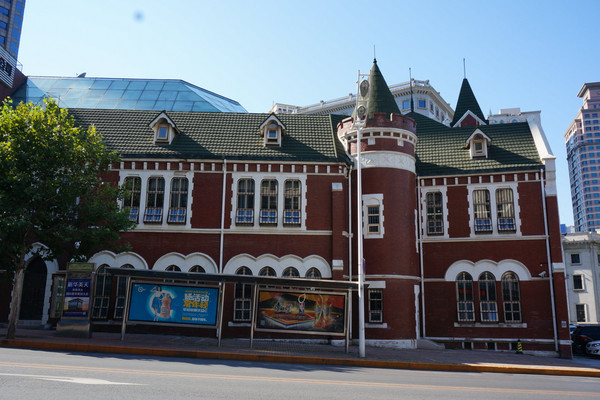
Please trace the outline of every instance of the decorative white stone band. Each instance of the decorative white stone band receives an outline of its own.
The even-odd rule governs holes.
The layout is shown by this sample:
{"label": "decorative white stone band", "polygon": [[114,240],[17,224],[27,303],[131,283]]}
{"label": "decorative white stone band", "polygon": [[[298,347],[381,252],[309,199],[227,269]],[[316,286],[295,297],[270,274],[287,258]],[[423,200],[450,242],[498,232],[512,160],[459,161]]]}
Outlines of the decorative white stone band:
{"label": "decorative white stone band", "polygon": [[391,168],[405,170],[414,173],[416,172],[415,159],[414,157],[404,153],[388,151],[375,151],[373,152],[365,152],[361,153],[361,160],[362,168]]}

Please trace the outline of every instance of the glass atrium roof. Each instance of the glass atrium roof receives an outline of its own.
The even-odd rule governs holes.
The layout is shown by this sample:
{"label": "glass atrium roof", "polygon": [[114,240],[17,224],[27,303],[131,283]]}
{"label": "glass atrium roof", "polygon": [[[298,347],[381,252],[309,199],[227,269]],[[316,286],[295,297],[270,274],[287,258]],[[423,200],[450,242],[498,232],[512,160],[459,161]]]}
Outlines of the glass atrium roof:
{"label": "glass atrium roof", "polygon": [[58,100],[59,106],[67,108],[124,109],[131,110],[181,111],[214,112],[229,112],[244,113],[248,112],[238,102],[219,95],[181,80],[174,80],[110,78],[96,78],[78,77],[74,78],[58,77],[40,77],[30,76],[25,83],[11,96],[16,102],[24,101],[39,104],[45,96]]}

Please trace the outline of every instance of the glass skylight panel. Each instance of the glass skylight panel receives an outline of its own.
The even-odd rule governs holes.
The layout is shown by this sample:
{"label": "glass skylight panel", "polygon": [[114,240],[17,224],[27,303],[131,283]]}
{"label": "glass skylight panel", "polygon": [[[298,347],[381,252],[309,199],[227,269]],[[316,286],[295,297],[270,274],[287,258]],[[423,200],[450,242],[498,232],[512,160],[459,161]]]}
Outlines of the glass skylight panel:
{"label": "glass skylight panel", "polygon": [[104,99],[113,99],[117,100],[121,98],[124,92],[124,90],[114,90],[110,89],[106,91],[104,95]]}
{"label": "glass skylight panel", "polygon": [[173,111],[192,111],[193,105],[194,103],[191,101],[176,101],[173,106],[172,112]]}
{"label": "glass skylight panel", "polygon": [[125,89],[128,87],[129,83],[128,81],[119,79],[120,80],[113,80],[110,85],[109,89]]}
{"label": "glass skylight panel", "polygon": [[186,90],[188,89],[180,82],[165,82],[163,89],[164,90],[187,91]]}
{"label": "glass skylight panel", "polygon": [[177,91],[170,91],[162,90],[159,95],[158,100],[162,100],[173,101],[176,99],[177,95]]}
{"label": "glass skylight panel", "polygon": [[135,100],[139,99],[142,93],[142,91],[140,90],[134,90],[126,89],[123,94],[122,99],[129,100]]}
{"label": "glass skylight panel", "polygon": [[128,90],[144,90],[146,86],[147,82],[148,81],[142,80],[134,80],[130,81],[128,86],[127,87]]}
{"label": "glass skylight panel", "polygon": [[110,85],[111,82],[109,80],[101,79],[93,79],[93,82],[91,86],[92,89],[108,89]]}
{"label": "glass skylight panel", "polygon": [[160,93],[159,91],[153,90],[144,90],[141,95],[140,98],[140,100],[152,100],[156,101]]}
{"label": "glass skylight panel", "polygon": [[135,110],[153,110],[154,108],[153,109],[155,102],[154,100],[138,100],[138,101],[135,107]]}
{"label": "glass skylight panel", "polygon": [[145,89],[148,90],[162,90],[164,85],[164,82],[160,81],[149,81],[147,84]]}

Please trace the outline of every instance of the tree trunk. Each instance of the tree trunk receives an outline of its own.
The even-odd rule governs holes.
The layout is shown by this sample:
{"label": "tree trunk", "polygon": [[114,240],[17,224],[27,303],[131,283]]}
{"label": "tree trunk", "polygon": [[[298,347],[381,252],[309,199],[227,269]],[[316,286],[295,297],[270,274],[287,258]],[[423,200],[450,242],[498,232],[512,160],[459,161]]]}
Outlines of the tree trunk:
{"label": "tree trunk", "polygon": [[21,297],[22,293],[25,271],[24,261],[15,271],[13,290],[10,311],[7,334],[6,339],[15,339],[16,330],[20,312]]}

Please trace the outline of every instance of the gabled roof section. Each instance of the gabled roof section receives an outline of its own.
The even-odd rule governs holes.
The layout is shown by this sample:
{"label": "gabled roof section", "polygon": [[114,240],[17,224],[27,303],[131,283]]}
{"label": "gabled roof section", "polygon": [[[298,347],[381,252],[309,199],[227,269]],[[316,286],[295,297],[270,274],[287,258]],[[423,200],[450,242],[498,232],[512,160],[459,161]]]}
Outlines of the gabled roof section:
{"label": "gabled roof section", "polygon": [[497,124],[481,126],[477,128],[494,144],[488,148],[487,158],[471,158],[470,152],[465,150],[465,142],[474,132],[474,127],[466,127],[450,128],[416,112],[406,114],[417,122],[416,168],[418,177],[433,176],[446,176],[482,173],[496,173],[523,170],[536,170],[543,169],[544,165],[541,160],[530,127],[528,123]]}
{"label": "gabled roof section", "polygon": [[473,133],[469,136],[465,142],[465,145],[468,146],[475,136],[480,135],[489,143],[491,142],[491,140],[481,129],[477,128],[478,129],[475,129]]}
{"label": "gabled roof section", "polygon": [[150,122],[150,129],[154,129],[155,125],[160,122],[162,121],[166,121],[178,134],[179,132],[175,124],[167,114],[164,110],[156,118]]}
{"label": "gabled roof section", "polygon": [[381,112],[389,116],[389,114],[394,113],[401,114],[397,104],[377,64],[376,58],[374,61],[370,73],[369,81],[370,85],[368,97],[368,112],[367,114],[369,119],[373,118],[373,114]]}
{"label": "gabled roof section", "polygon": [[455,126],[458,122],[464,118],[465,114],[469,111],[477,117],[477,118],[485,123],[485,118],[474,94],[467,79],[464,77],[461,87],[459,95],[455,109],[453,121],[451,122],[451,126]]}
{"label": "gabled roof section", "polygon": [[278,115],[278,118],[286,128],[286,134],[282,139],[281,146],[273,147],[264,147],[264,140],[258,133],[259,126],[268,119],[269,114],[231,113],[168,112],[168,117],[177,127],[179,134],[169,143],[156,144],[153,140],[153,132],[149,124],[156,119],[156,112],[150,111],[81,109],[70,109],[69,113],[74,117],[76,123],[83,128],[93,125],[103,136],[108,149],[119,153],[123,159],[167,159],[214,160],[228,159],[266,161],[342,162],[350,165],[351,163],[336,135],[337,125],[345,117],[332,115],[321,116],[313,115]]}
{"label": "gabled roof section", "polygon": [[274,121],[277,125],[280,125],[283,129],[285,132],[285,126],[280,120],[275,113],[271,113],[260,126],[259,128],[261,132],[261,134],[265,134],[263,132],[265,127],[270,123]]}

